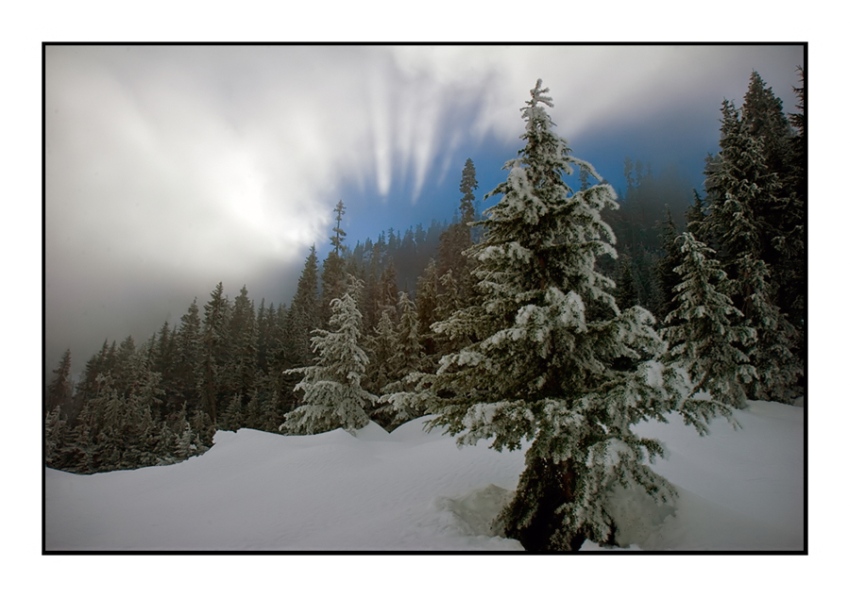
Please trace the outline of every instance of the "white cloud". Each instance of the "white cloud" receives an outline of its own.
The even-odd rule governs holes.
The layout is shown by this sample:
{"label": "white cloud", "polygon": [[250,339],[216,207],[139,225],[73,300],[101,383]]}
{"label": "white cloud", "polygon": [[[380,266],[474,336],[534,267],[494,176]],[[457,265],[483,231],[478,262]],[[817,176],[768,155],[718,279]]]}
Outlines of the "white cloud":
{"label": "white cloud", "polygon": [[[708,85],[719,87],[718,95],[733,91],[721,85],[733,56],[766,54],[762,49],[639,47],[512,46],[371,48],[367,47],[106,47],[92,48],[48,48],[48,212],[52,221],[70,222],[86,231],[76,242],[110,239],[110,243],[166,263],[176,252],[195,261],[198,271],[242,269],[256,257],[292,259],[323,235],[340,184],[351,179],[387,198],[395,185],[406,183],[415,202],[432,170],[445,162],[437,159],[459,135],[493,136],[509,143],[522,132],[518,111],[537,77],[542,77],[555,99],[554,118],[569,139],[595,127],[645,120]],[[49,240],[60,253],[63,239],[49,227]],[[745,64],[734,88],[742,89],[750,66]],[[461,120],[454,116],[463,110],[470,116]]]}
{"label": "white cloud", "polygon": [[[743,93],[750,70],[756,67],[779,93],[786,86],[779,74],[801,51],[760,48],[512,46],[453,47],[275,46],[134,46],[48,47],[46,60],[46,253],[49,317],[56,318],[65,296],[78,296],[76,312],[64,311],[60,317],[75,319],[100,292],[103,302],[116,309],[143,284],[176,284],[202,297],[219,278],[254,288],[275,267],[300,268],[309,244],[325,241],[334,205],[349,184],[388,201],[416,201],[429,178],[443,179],[461,141],[517,143],[523,126],[518,114],[538,76],[552,89],[559,132],[572,141],[594,129],[643,122],[711,91],[720,97]],[[357,218],[357,206],[349,206],[349,218]],[[709,102],[715,114],[720,100]]]}

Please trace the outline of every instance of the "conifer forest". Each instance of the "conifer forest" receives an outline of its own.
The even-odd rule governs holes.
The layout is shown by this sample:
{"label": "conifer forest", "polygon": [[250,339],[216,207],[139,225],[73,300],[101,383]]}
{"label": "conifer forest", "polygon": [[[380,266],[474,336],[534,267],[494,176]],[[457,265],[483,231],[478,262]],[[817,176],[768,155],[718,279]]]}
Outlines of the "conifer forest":
{"label": "conifer forest", "polygon": [[[373,422],[388,431],[426,415],[428,428],[445,430],[462,446],[484,442],[496,451],[526,450],[518,487],[493,523],[502,535],[535,552],[575,552],[587,541],[611,546],[615,528],[603,497],[615,487],[640,488],[658,503],[675,503],[676,489],[648,464],[664,455],[664,445],[634,433],[635,424],[681,416],[697,440],[718,417],[736,426],[735,414],[755,401],[795,404],[805,397],[807,340],[807,155],[804,71],[798,68],[795,106],[784,106],[757,71],[740,83],[744,101],[717,100],[717,149],[704,159],[702,189],[633,156],[622,156],[622,189],[568,144],[569,128],[553,121],[552,108],[560,101],[543,80],[530,81],[524,104],[508,107],[522,123],[519,153],[505,156],[502,172],[486,172],[472,157],[448,176],[456,184],[455,207],[442,218],[382,232],[375,238],[354,238],[344,222],[360,217],[341,199],[327,216],[324,251],[314,246],[299,257],[303,266],[289,300],[277,303],[211,279],[209,294],[187,301],[182,315],[141,337],[108,338],[94,354],[65,354],[47,369],[44,393],[44,453],[47,467],[82,475],[179,463],[210,450],[217,432],[248,428],[282,435],[312,435],[340,429],[355,432]],[[500,180],[493,188],[482,188],[479,179]]]}

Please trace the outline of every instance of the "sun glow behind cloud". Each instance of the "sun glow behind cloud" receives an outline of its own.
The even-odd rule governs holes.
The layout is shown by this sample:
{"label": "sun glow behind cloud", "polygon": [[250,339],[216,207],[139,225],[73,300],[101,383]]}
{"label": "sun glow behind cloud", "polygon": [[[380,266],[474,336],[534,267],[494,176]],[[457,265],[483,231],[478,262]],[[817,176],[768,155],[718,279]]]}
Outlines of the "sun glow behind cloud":
{"label": "sun glow behind cloud", "polygon": [[[428,185],[460,174],[451,168],[465,159],[470,148],[505,146],[505,160],[512,157],[523,127],[519,112],[537,78],[542,78],[555,100],[552,118],[571,143],[596,131],[657,121],[673,105],[683,106],[711,88],[706,117],[714,127],[722,97],[739,98],[754,67],[781,93],[794,61],[803,62],[799,49],[672,47],[414,46],[390,47],[344,46],[50,46],[46,53],[46,252],[48,321],[77,319],[94,298],[107,305],[117,304],[143,284],[173,284],[175,294],[203,296],[222,278],[233,292],[244,283],[262,297],[275,270],[298,271],[311,244],[326,242],[335,203],[354,187],[368,204],[348,204],[348,218],[369,219],[369,209],[416,205]],[[79,297],[72,306],[64,297]]]}
{"label": "sun glow behind cloud", "polygon": [[[145,47],[48,48],[48,175],[57,183],[48,188],[48,208],[54,213],[65,209],[90,230],[80,241],[119,230],[121,240],[154,257],[193,253],[200,271],[214,261],[217,268],[245,268],[245,251],[267,251],[270,258],[290,258],[323,236],[340,185],[353,181],[368,192],[371,187],[382,200],[416,202],[430,176],[443,177],[460,140],[479,142],[488,136],[509,143],[522,133],[518,111],[536,77],[542,77],[556,99],[553,117],[567,138],[581,137],[590,127],[648,118],[701,83],[714,85],[726,63],[722,52],[700,48],[638,47],[626,52],[620,47],[406,47],[392,48],[300,47],[192,48]],[[233,250],[233,242],[217,242],[218,236],[261,240],[261,248]],[[80,214],[97,214],[81,221]]]}

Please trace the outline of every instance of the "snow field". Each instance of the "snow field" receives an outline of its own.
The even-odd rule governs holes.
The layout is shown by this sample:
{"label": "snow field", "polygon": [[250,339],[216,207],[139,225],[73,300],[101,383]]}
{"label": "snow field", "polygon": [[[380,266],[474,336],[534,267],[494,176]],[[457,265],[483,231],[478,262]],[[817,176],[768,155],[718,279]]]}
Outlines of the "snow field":
{"label": "snow field", "polygon": [[[214,446],[207,453],[174,465],[83,476],[47,469],[45,492],[46,550],[51,551],[77,550],[134,551],[463,551],[522,550],[520,543],[494,535],[488,526],[515,487],[524,464],[522,452],[495,452],[484,443],[458,448],[453,438],[421,429],[426,419],[417,419],[389,433],[372,423],[354,436],[340,429],[314,436],[282,436],[249,429],[216,433]],[[676,486],[680,495],[677,508],[656,505],[645,496],[620,491],[611,505],[621,542],[642,550],[802,551],[804,490],[803,409],[774,403],[750,403],[750,408],[735,415],[743,428],[736,432],[724,419],[713,422],[710,436],[701,438],[674,416],[668,425],[648,422],[637,427],[640,434],[663,440],[669,454],[652,466]],[[604,549],[587,541],[583,550]]]}

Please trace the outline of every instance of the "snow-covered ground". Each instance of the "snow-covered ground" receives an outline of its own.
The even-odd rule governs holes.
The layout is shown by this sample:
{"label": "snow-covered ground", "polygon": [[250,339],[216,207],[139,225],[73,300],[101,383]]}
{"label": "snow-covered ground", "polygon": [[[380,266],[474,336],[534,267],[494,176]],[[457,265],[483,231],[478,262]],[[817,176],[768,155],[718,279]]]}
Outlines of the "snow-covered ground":
{"label": "snow-covered ground", "polygon": [[[422,418],[388,433],[373,423],[353,436],[341,429],[316,436],[282,436],[248,429],[216,433],[214,446],[205,454],[175,465],[84,476],[47,469],[45,493],[46,550],[331,551],[522,550],[520,543],[493,535],[488,525],[514,488],[524,464],[522,452],[495,452],[483,442],[473,447],[457,447],[452,437],[423,431]],[[736,413],[743,429],[734,431],[724,419],[713,422],[710,436],[702,438],[675,418],[668,424],[643,424],[640,433],[663,440],[669,456],[653,465],[679,489],[678,507],[656,506],[644,496],[621,494],[615,504],[622,540],[641,550],[755,551],[804,549],[804,483],[803,408],[776,404],[750,403],[749,410]],[[586,542],[584,550],[601,549]]]}

